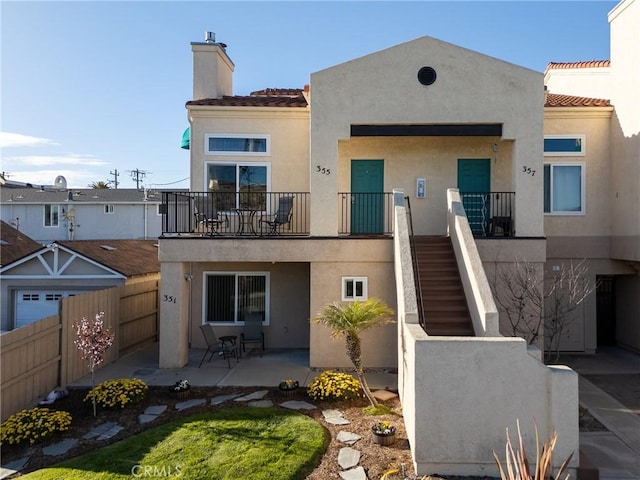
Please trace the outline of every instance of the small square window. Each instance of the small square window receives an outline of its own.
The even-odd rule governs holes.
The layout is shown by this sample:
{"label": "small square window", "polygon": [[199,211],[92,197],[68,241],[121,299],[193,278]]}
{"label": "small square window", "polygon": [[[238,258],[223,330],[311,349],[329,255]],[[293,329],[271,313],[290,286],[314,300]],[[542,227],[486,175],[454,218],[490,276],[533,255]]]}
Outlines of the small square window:
{"label": "small square window", "polygon": [[342,277],[342,301],[367,300],[368,296],[367,277]]}
{"label": "small square window", "polygon": [[114,212],[114,205],[104,205],[104,213],[107,214],[113,214]]}

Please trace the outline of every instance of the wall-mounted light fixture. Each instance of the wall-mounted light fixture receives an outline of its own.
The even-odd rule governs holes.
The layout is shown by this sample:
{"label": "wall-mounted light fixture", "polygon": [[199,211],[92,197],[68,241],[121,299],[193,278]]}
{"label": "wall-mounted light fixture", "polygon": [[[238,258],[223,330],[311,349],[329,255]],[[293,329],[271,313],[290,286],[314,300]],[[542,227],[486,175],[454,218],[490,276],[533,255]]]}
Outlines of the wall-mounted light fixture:
{"label": "wall-mounted light fixture", "polygon": [[185,273],[184,277],[186,281],[191,281],[193,277],[191,273],[190,272],[186,272],[188,273]]}

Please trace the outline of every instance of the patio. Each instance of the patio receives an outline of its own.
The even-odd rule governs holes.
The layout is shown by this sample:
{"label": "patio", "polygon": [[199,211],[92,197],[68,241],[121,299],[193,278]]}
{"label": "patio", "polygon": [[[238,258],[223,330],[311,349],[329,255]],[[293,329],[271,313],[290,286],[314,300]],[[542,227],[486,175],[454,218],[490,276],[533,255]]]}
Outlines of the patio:
{"label": "patio", "polygon": [[[309,367],[309,351],[305,349],[267,349],[262,356],[255,352],[246,352],[237,364],[235,359],[231,358],[231,368],[227,368],[227,362],[221,358],[213,358],[209,363],[206,359],[201,368],[198,367],[206,349],[190,349],[188,364],[182,368],[172,369],[160,369],[158,361],[158,344],[154,343],[115,362],[103,366],[95,372],[95,384],[114,378],[138,378],[152,386],[169,386],[182,379],[187,379],[192,386],[238,386],[275,387],[284,379],[298,380],[301,386],[307,386],[320,372]],[[393,391],[397,391],[397,374],[380,371],[370,371],[365,374],[371,389],[387,389]],[[89,374],[70,384],[69,387],[84,387],[91,386],[91,375]]]}

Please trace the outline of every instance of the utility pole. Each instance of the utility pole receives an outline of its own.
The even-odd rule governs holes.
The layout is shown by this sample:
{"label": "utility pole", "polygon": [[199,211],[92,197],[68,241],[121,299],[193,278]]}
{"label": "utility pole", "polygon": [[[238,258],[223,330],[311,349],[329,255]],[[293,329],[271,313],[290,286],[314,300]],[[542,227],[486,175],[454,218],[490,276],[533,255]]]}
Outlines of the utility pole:
{"label": "utility pole", "polygon": [[110,171],[110,175],[113,175],[114,177],[114,182],[113,180],[114,188],[117,189],[118,187],[118,183],[119,185],[118,178],[119,174],[117,169],[113,172]]}
{"label": "utility pole", "polygon": [[142,171],[138,169],[131,171],[131,177],[136,183],[136,189],[140,190],[140,183],[144,178],[147,173],[146,171]]}

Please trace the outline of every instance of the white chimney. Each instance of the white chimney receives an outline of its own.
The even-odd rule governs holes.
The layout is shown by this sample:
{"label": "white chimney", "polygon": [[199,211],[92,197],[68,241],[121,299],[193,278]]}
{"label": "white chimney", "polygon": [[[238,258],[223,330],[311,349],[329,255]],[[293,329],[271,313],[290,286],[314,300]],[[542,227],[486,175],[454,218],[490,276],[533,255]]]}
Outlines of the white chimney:
{"label": "white chimney", "polygon": [[193,100],[198,100],[208,98],[220,98],[223,96],[233,94],[232,83],[232,76],[234,69],[234,65],[226,52],[226,45],[215,41],[215,32],[205,32],[205,42],[192,42],[191,46],[193,54]]}

